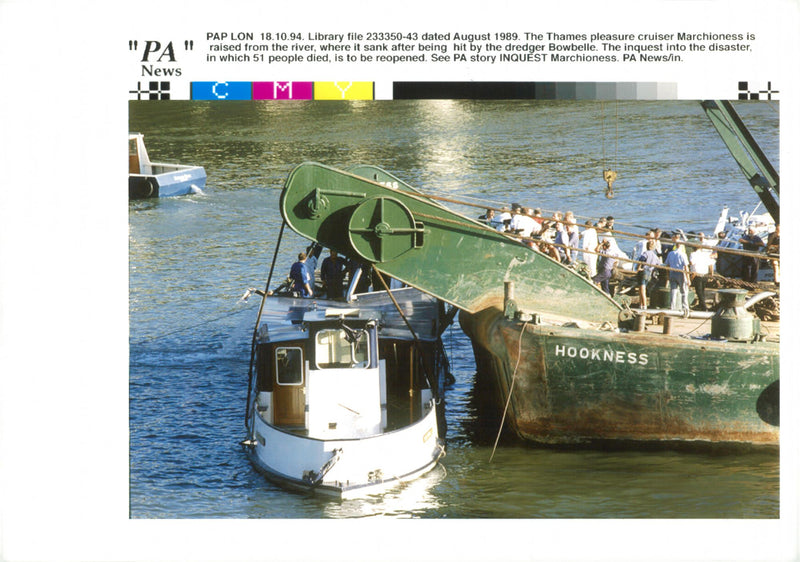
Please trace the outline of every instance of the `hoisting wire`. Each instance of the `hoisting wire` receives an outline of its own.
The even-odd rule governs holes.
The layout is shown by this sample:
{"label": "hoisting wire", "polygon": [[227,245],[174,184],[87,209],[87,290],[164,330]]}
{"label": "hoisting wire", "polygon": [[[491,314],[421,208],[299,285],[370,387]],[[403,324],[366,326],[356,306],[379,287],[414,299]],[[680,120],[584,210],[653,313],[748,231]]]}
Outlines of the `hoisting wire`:
{"label": "hoisting wire", "polygon": [[257,335],[266,300],[269,294],[269,288],[273,274],[285,227],[287,221],[282,222],[275,248],[274,254],[267,281],[258,312],[251,343],[251,353],[248,374],[248,386],[246,406],[245,427],[249,428],[249,415],[250,411],[249,407],[252,389],[253,369],[255,356]]}
{"label": "hoisting wire", "polygon": [[601,100],[601,122],[602,132],[601,136],[602,154],[602,158],[603,168],[606,169],[606,149],[605,145],[606,133],[605,128],[606,124],[605,119],[605,102]]}

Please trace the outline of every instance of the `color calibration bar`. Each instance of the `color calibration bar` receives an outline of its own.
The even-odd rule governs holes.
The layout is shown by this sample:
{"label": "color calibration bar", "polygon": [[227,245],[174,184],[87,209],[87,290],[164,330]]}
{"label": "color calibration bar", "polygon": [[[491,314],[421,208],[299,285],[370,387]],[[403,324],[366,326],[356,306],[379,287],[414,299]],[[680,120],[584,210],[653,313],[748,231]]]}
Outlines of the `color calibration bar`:
{"label": "color calibration bar", "polygon": [[[678,84],[673,82],[381,82],[326,82],[292,81],[244,82],[237,81],[193,82],[189,84],[190,98],[183,97],[169,81],[136,82],[136,88],[129,91],[132,100],[165,100],[176,99],[209,100],[434,100],[471,99],[480,100],[678,100]],[[754,100],[778,100],[779,91],[772,82],[758,82],[740,81],[735,84],[739,89],[721,97],[727,99]]]}
{"label": "color calibration bar", "polygon": [[304,82],[300,81],[290,82],[236,82],[216,81],[218,82],[191,82],[191,100],[374,100],[374,82]]}

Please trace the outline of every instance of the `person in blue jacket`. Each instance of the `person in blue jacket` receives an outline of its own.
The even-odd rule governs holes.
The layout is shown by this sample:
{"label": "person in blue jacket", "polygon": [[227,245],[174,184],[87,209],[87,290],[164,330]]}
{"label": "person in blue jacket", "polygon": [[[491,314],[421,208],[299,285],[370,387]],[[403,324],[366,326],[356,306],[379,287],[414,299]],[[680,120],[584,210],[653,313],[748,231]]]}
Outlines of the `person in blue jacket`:
{"label": "person in blue jacket", "polygon": [[604,292],[613,298],[614,291],[609,282],[612,276],[614,267],[618,261],[614,256],[610,255],[611,249],[611,243],[607,240],[603,240],[600,244],[598,248],[599,259],[597,265],[597,274],[592,278],[593,282],[600,285]]}
{"label": "person in blue jacket", "polygon": [[292,290],[305,298],[313,296],[313,278],[306,265],[307,256],[305,252],[298,253],[298,261],[291,266],[290,277],[292,280]]}
{"label": "person in blue jacket", "polygon": [[685,249],[679,234],[674,234],[672,238],[673,248],[667,255],[664,264],[670,268],[668,277],[670,290],[670,308],[673,310],[683,310],[688,312],[689,308],[688,297],[689,262],[685,252]]}
{"label": "person in blue jacket", "polygon": [[654,267],[662,263],[660,258],[655,250],[656,244],[655,239],[651,238],[646,240],[645,246],[646,250],[642,251],[638,258],[637,275],[637,283],[639,290],[639,302],[641,310],[647,308],[647,287],[651,280],[653,275]]}

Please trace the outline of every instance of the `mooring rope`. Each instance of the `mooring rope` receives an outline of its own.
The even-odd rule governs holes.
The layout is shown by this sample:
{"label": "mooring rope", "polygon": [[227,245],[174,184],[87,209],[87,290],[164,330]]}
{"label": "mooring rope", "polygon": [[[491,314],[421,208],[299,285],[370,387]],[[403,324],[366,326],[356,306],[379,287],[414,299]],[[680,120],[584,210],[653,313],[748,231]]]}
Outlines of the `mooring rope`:
{"label": "mooring rope", "polygon": [[685,334],[687,336],[695,332],[701,328],[711,320],[711,318],[710,317],[705,319],[694,328]]}
{"label": "mooring rope", "polygon": [[513,390],[516,376],[522,353],[522,339],[529,321],[526,321],[522,327],[518,344],[518,356],[512,376],[511,382],[501,421],[489,461],[491,463],[494,456],[505,421]]}
{"label": "mooring rope", "polygon": [[215,322],[251,310],[250,308],[243,308],[239,310],[235,310],[216,317],[207,319],[201,322],[191,325],[179,328],[162,334],[144,337],[131,345],[137,345],[157,340],[168,336]]}

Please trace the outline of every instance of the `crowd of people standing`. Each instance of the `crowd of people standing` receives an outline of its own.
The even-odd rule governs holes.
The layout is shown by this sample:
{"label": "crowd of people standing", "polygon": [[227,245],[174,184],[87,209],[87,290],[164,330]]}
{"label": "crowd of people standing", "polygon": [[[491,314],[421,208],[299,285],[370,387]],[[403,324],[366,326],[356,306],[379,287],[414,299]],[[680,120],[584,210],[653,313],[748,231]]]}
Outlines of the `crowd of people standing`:
{"label": "crowd of people standing", "polygon": [[[510,211],[502,210],[499,214],[488,208],[485,218],[494,229],[517,237],[532,248],[568,265],[583,263],[588,276],[610,296],[614,295],[613,275],[622,262],[633,262],[632,269],[636,274],[639,307],[646,308],[652,288],[658,284],[669,288],[671,309],[689,310],[689,286],[694,289],[696,297],[695,309],[707,311],[706,284],[715,274],[717,236],[707,237],[700,232],[691,243],[681,230],[670,235],[657,228],[650,229],[643,238],[637,241],[630,257],[619,248],[615,235],[613,216],[602,217],[596,221],[587,220],[580,229],[572,212],[555,212],[548,218],[543,217],[542,211],[513,204]],[[765,243],[751,228],[739,241],[745,251],[756,252],[766,245],[768,254],[776,256],[770,262],[775,272],[775,283],[779,285],[779,224]],[[741,276],[744,281],[755,282],[760,258],[752,256],[741,257],[742,267]]]}
{"label": "crowd of people standing", "polygon": [[590,277],[612,295],[613,289],[609,282],[620,258],[628,256],[620,249],[614,236],[614,216],[601,217],[597,222],[586,221],[582,232],[573,212],[555,212],[549,217],[544,217],[541,210],[537,208],[527,208],[514,203],[509,211],[501,210],[499,214],[489,208],[483,218],[491,226],[500,232],[505,232],[517,237],[533,249],[543,253],[560,262],[570,266],[583,262]]}

